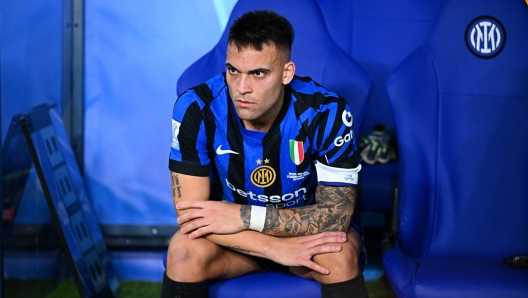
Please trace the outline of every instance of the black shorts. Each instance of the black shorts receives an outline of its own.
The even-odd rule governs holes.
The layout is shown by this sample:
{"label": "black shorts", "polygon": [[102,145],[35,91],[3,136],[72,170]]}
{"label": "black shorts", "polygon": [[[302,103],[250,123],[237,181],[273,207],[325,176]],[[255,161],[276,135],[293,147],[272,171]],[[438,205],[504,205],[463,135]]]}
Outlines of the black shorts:
{"label": "black shorts", "polygon": [[256,257],[252,257],[252,258],[258,265],[261,268],[262,272],[261,270],[262,273],[272,271],[277,271],[282,272],[286,274],[290,274],[289,267],[290,266],[285,266],[277,263],[271,260],[264,258]]}

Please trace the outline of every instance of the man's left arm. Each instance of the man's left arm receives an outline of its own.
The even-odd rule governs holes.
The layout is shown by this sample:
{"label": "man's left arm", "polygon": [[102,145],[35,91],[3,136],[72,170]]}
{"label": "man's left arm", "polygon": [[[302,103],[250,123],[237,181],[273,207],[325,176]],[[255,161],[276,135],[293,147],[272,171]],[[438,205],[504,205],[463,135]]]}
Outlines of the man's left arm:
{"label": "man's left arm", "polygon": [[264,227],[261,233],[277,236],[298,236],[315,234],[327,231],[340,231],[347,232],[348,227],[355,209],[356,197],[356,188],[352,187],[338,186],[329,186],[320,184],[316,187],[315,197],[317,204],[306,206],[288,209],[267,208]]}
{"label": "man's left arm", "polygon": [[[233,203],[209,201],[204,202],[198,201],[192,201],[182,202],[177,205],[177,209],[194,209],[178,218],[179,225],[187,224],[181,231],[185,233],[190,233],[191,238],[196,238],[211,233],[222,233],[226,225],[231,227],[232,223],[225,222],[226,215],[240,214],[241,224],[238,230],[251,229],[250,225],[252,214],[252,208],[265,208],[261,232],[272,236],[299,236],[316,234],[326,231],[342,231],[346,233],[355,209],[356,197],[356,188],[348,186],[331,186],[319,184],[315,191],[316,204],[288,209],[281,209],[261,207],[246,205],[238,205]],[[194,222],[190,222],[196,219],[202,219]]]}
{"label": "man's left arm", "polygon": [[361,168],[361,164],[354,168],[336,168],[316,163],[319,183],[315,191],[316,204],[288,209],[280,209],[246,205],[239,205],[234,203],[209,201],[205,202],[193,201],[182,202],[177,204],[177,209],[194,209],[178,218],[178,223],[187,225],[182,229],[182,233],[190,233],[190,238],[196,238],[211,233],[222,233],[228,225],[229,229],[233,233],[233,223],[224,221],[228,217],[239,213],[240,219],[237,225],[236,231],[251,229],[273,236],[291,237],[317,234],[326,231],[340,231],[347,232],[351,219],[355,209],[357,174]]}

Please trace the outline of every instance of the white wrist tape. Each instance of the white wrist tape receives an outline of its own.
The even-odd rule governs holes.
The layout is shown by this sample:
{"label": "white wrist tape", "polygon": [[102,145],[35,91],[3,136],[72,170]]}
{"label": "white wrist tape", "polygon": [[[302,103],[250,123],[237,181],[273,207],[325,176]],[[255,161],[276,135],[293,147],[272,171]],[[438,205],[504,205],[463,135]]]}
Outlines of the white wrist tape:
{"label": "white wrist tape", "polygon": [[358,181],[358,173],[361,169],[361,163],[355,168],[351,169],[347,168],[338,168],[325,165],[316,161],[315,166],[317,174],[317,179],[319,183],[334,184],[338,185],[341,184],[348,184],[352,186],[357,185]]}
{"label": "white wrist tape", "polygon": [[259,232],[263,232],[262,231],[264,227],[266,215],[266,207],[258,206],[251,206],[251,211],[249,229],[254,230]]}

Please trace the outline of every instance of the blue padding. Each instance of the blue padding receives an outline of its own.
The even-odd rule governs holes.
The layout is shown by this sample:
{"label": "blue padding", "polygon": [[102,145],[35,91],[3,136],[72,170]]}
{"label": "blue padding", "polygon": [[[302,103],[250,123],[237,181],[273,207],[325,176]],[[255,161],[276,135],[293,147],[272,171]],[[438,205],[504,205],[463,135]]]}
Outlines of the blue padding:
{"label": "blue padding", "polygon": [[[504,257],[514,247],[528,249],[528,237],[517,237],[528,234],[528,199],[528,186],[525,182],[528,176],[528,141],[518,136],[528,134],[528,123],[523,120],[528,109],[528,60],[523,58],[528,50],[528,16],[527,4],[474,5],[473,1],[467,0],[464,5],[447,1],[430,39],[402,63],[389,79],[387,86],[396,120],[401,160],[399,241],[402,249],[414,257],[451,254],[463,257]],[[506,48],[495,59],[480,59],[471,54],[462,37],[467,26],[476,16],[492,15],[501,20],[508,31]],[[473,235],[493,236],[494,245],[490,246],[488,237],[473,237]],[[449,42],[456,33],[462,34],[458,42]],[[449,4],[457,7],[456,13],[449,11]]]}
{"label": "blue padding", "polygon": [[211,284],[209,291],[210,297],[243,298],[249,297],[256,298],[266,298],[270,297],[279,298],[304,297],[311,298],[321,298],[320,284],[314,281],[308,280],[292,275],[287,275],[281,272],[275,271],[270,272],[250,274],[228,280],[218,281]]}
{"label": "blue padding", "polygon": [[491,298],[500,297],[528,297],[528,270],[516,269],[510,266],[501,264],[501,259],[483,259],[469,258],[465,259],[436,257],[432,258],[415,259],[407,256],[397,248],[384,253],[384,260],[386,276],[395,293],[399,297],[427,297],[431,298],[458,297],[487,297]]}
{"label": "blue padding", "polygon": [[[317,0],[325,18],[326,23],[333,38],[340,47],[363,67],[373,77],[373,86],[370,101],[360,133],[361,137],[365,135],[377,124],[381,123],[388,127],[394,127],[394,120],[387,99],[385,88],[386,79],[390,72],[410,53],[424,41],[430,29],[441,0],[432,0],[426,1],[418,0],[396,1],[388,0],[354,1]],[[386,212],[392,210],[392,190],[398,176],[398,161],[389,164],[372,166],[364,163],[360,177],[362,202],[361,209],[367,211]]]}
{"label": "blue padding", "polygon": [[[0,42],[1,46],[0,57],[1,121],[1,140],[3,144],[13,116],[43,103],[57,104],[58,111],[62,110],[62,72],[63,68],[62,47],[62,39],[64,32],[62,21],[62,2],[56,1],[36,0],[26,4],[16,1],[2,1],[0,5]],[[28,181],[21,203],[17,212],[16,224],[42,224],[51,223],[51,217],[36,174],[33,170]]]}
{"label": "blue padding", "polygon": [[372,165],[364,164],[360,173],[359,182],[361,186],[361,210],[379,212],[386,212],[392,209],[392,191],[396,183],[399,163],[397,160],[386,164],[374,164]]}
{"label": "blue padding", "polygon": [[[231,1],[198,1],[85,1],[85,144],[84,177],[93,202],[95,212],[102,225],[175,225],[175,213],[170,191],[170,175],[167,165],[170,148],[172,109],[176,98],[175,83],[185,68],[214,46],[223,30],[213,2],[222,5]],[[59,50],[52,53],[60,53],[60,39]]]}
{"label": "blue padding", "polygon": [[378,123],[393,127],[394,123],[385,92],[385,82],[388,75],[404,58],[424,41],[430,29],[441,0],[424,1],[420,0],[395,1],[389,0],[354,1],[316,0],[322,11],[331,36],[341,48],[361,65],[373,78],[373,88],[370,103],[361,133],[367,132]]}
{"label": "blue padding", "polygon": [[0,67],[2,114],[2,141],[6,137],[10,122],[13,116],[45,102],[57,104],[59,111],[61,110],[63,61],[62,40],[65,31],[62,21],[62,1],[35,0],[30,2],[8,1],[2,1],[0,5],[0,40],[1,44]]}
{"label": "blue padding", "polygon": [[525,119],[528,108],[528,28],[528,8],[525,2],[513,0],[495,1],[461,0],[444,0],[430,34],[424,43],[398,66],[387,81],[387,90],[395,121],[400,152],[398,235],[396,248],[385,253],[383,261],[387,277],[397,294],[402,297],[528,297],[528,271],[514,269],[501,264],[501,260],[516,254],[526,254],[528,250],[528,154],[528,123]]}

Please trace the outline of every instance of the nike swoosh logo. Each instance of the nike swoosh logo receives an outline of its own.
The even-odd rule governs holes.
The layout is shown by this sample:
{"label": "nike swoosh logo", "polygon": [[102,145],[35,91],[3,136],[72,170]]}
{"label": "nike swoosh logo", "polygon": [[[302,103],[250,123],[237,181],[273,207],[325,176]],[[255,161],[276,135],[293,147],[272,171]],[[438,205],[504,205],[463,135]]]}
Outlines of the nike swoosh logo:
{"label": "nike swoosh logo", "polygon": [[221,149],[222,145],[220,145],[216,150],[216,152],[218,155],[229,154],[229,153],[234,154],[238,154],[240,153],[230,150],[223,150]]}

